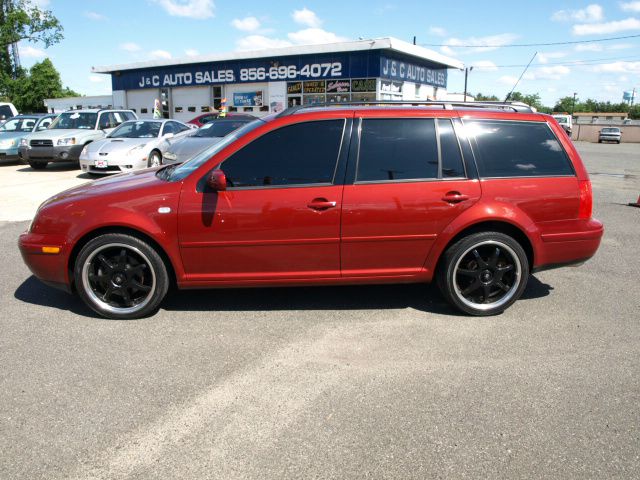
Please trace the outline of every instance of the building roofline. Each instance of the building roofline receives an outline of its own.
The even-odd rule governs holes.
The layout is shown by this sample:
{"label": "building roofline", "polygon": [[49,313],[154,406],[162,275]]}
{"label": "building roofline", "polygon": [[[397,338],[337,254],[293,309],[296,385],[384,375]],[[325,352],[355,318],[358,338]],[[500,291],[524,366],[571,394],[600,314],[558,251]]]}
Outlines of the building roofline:
{"label": "building roofline", "polygon": [[370,50],[388,50],[405,54],[421,59],[438,63],[450,68],[463,69],[465,65],[458,60],[446,56],[432,50],[391,37],[331,43],[324,44],[302,45],[247,51],[242,51],[217,54],[211,54],[165,60],[156,60],[106,66],[92,67],[91,72],[96,73],[111,73],[117,71],[131,70],[170,66],[248,59],[268,58],[276,56],[282,56],[341,52],[350,52]]}

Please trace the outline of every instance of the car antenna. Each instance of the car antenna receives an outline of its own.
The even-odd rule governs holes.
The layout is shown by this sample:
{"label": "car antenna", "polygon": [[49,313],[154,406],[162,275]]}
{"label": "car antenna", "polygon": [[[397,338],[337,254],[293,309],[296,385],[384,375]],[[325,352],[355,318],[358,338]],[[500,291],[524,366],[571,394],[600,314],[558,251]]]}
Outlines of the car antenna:
{"label": "car antenna", "polygon": [[513,87],[505,99],[505,102],[509,101],[510,97],[524,75],[537,54],[537,52],[535,52],[533,56],[525,68]]}

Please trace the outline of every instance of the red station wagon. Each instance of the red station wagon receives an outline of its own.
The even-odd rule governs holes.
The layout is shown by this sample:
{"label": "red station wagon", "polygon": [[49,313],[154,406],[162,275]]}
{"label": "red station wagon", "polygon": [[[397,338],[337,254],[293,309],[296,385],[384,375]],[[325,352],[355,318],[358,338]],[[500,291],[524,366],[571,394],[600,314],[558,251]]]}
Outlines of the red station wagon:
{"label": "red station wagon", "polygon": [[499,314],[521,296],[531,272],[585,261],[595,254],[603,234],[603,225],[592,217],[592,195],[590,179],[572,143],[554,119],[517,104],[459,104],[434,102],[421,106],[396,105],[320,107],[297,107],[250,123],[183,164],[127,173],[68,190],[44,202],[19,242],[24,261],[41,281],[78,293],[90,308],[107,318],[137,318],[155,312],[173,281],[180,288],[242,287],[429,282],[436,280],[449,303],[471,315]]}

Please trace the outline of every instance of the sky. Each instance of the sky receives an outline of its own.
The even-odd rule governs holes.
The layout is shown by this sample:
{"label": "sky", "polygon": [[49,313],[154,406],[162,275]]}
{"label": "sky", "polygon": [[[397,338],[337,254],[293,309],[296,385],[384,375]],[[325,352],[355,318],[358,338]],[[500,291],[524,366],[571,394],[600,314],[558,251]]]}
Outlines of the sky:
{"label": "sky", "polygon": [[[539,93],[544,104],[552,106],[559,98],[576,94],[578,99],[620,102],[624,91],[640,88],[640,0],[587,2],[553,0],[519,1],[459,0],[455,2],[372,0],[270,1],[256,0],[30,0],[36,4],[51,10],[64,26],[64,41],[45,49],[43,45],[23,42],[20,46],[22,65],[28,67],[48,56],[60,72],[64,85],[84,95],[103,95],[111,92],[109,75],[91,74],[91,67],[160,59],[173,59],[199,55],[292,45],[392,36],[410,42],[416,37],[416,43],[459,60],[469,67],[468,91],[505,97],[513,87],[529,61],[535,57],[515,90],[527,94]],[[463,92],[464,72],[449,70],[448,92]],[[514,44],[563,43],[556,45],[518,47]],[[634,36],[602,42],[598,39]]]}

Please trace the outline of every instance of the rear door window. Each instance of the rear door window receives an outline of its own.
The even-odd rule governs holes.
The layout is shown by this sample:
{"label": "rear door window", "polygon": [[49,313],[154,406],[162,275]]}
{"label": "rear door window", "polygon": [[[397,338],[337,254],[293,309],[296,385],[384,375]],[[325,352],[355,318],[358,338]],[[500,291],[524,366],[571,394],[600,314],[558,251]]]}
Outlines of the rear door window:
{"label": "rear door window", "polygon": [[420,118],[372,119],[368,118],[362,120],[361,137],[356,178],[357,182],[407,181],[425,179],[435,179],[439,177],[438,150],[434,118]]}
{"label": "rear door window", "polygon": [[476,149],[476,160],[480,176],[486,178],[520,177],[537,176],[573,176],[574,172],[570,162],[562,146],[546,123],[536,122],[496,121],[475,120],[463,122],[465,133],[471,138],[475,139]]}
{"label": "rear door window", "polygon": [[323,184],[331,184],[333,181],[345,123],[343,119],[299,123],[274,130],[258,138],[224,161],[220,168],[225,172],[229,187],[254,187]]}

